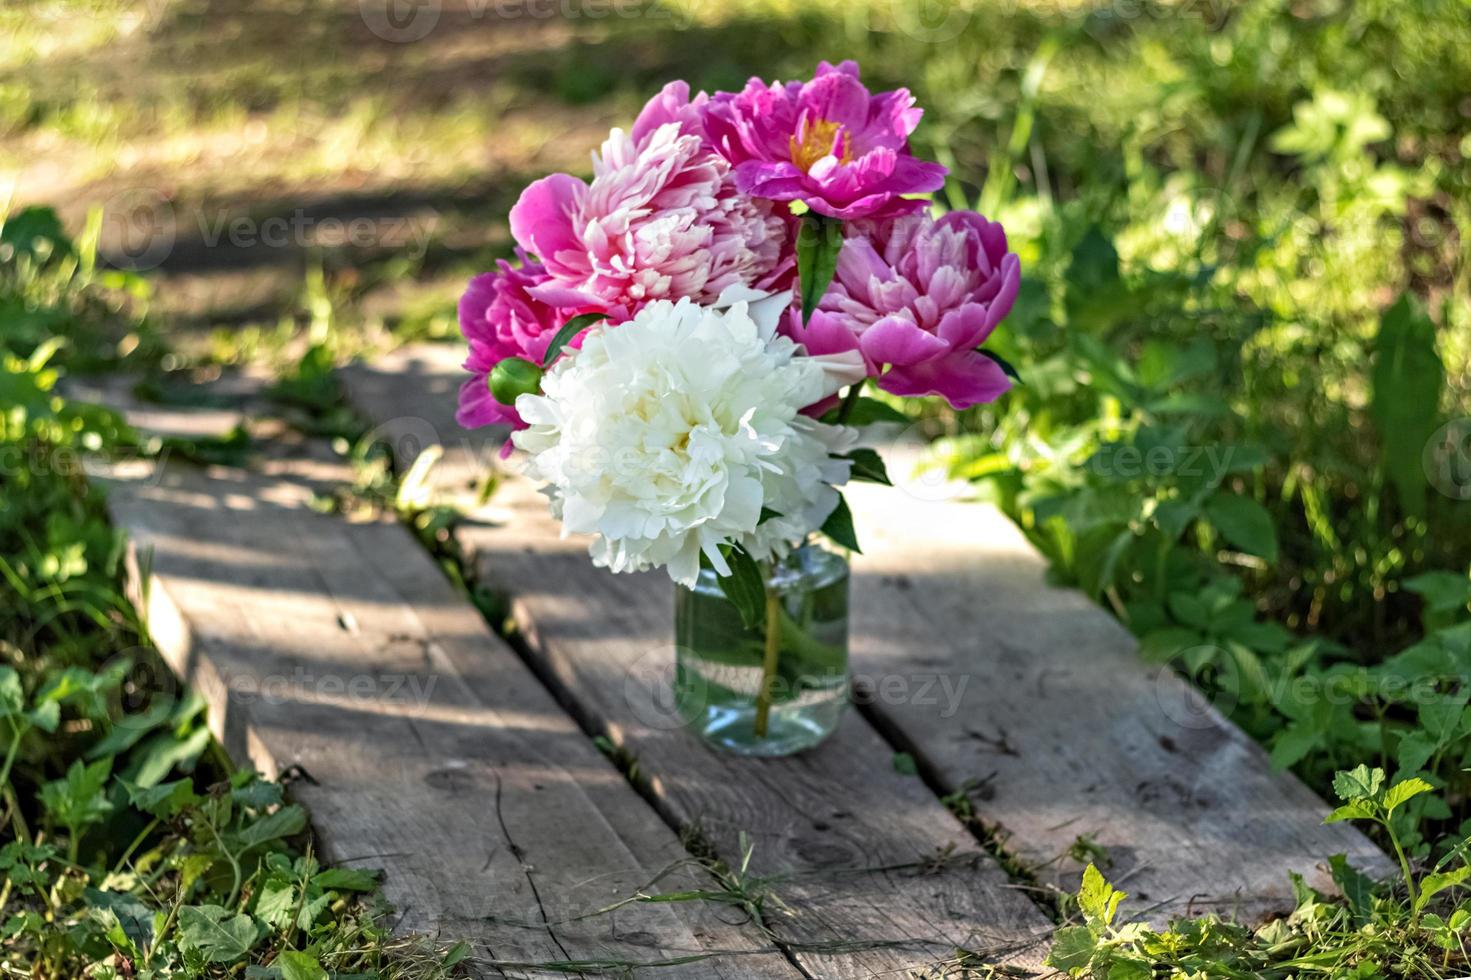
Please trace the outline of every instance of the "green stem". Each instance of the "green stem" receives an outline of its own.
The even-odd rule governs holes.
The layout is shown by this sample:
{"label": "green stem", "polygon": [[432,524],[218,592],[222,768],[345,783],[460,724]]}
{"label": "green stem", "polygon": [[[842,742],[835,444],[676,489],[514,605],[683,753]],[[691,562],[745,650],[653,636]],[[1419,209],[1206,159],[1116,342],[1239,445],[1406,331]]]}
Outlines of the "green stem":
{"label": "green stem", "polygon": [[19,749],[29,725],[23,727],[17,726],[15,722],[8,720],[13,734],[3,765],[0,769],[0,786],[8,786],[11,771]]}
{"label": "green stem", "polygon": [[168,934],[177,918],[179,909],[183,901],[183,896],[182,892],[177,895],[162,927],[155,934],[155,939],[144,960],[145,969],[151,967],[155,955],[163,944],[160,940]]}
{"label": "green stem", "polygon": [[114,864],[113,874],[120,872],[136,850],[160,824],[159,818],[154,817],[133,840]]}
{"label": "green stem", "polygon": [[0,791],[6,804],[10,822],[14,827],[17,839],[28,844],[32,837],[20,808],[19,801],[10,782],[10,776],[22,742],[30,728],[30,724],[19,725],[11,719],[9,723],[13,734],[3,765],[0,769]]}
{"label": "green stem", "polygon": [[[1413,911],[1417,903],[1418,891],[1406,856],[1387,816],[1382,822],[1396,854],[1407,888],[1408,898]],[[1414,916],[1418,919],[1418,910]]]}
{"label": "green stem", "polygon": [[226,908],[233,908],[242,884],[242,869],[238,859],[225,845],[219,833],[211,821],[206,821],[206,825],[213,836],[220,850],[232,868],[233,882],[228,901],[224,904]]}
{"label": "green stem", "polygon": [[764,738],[767,734],[773,689],[780,649],[781,632],[780,628],[781,610],[778,592],[768,584],[766,591],[765,637],[761,686],[757,694],[754,732],[757,738]]}
{"label": "green stem", "polygon": [[835,424],[840,425],[844,424],[853,410],[868,379],[865,378],[850,386],[841,404],[837,415]]}

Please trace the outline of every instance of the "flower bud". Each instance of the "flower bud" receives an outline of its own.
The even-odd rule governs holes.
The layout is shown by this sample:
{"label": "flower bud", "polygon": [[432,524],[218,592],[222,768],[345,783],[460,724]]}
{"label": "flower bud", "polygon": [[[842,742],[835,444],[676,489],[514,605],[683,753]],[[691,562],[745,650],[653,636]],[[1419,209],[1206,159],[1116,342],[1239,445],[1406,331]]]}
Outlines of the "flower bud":
{"label": "flower bud", "polygon": [[512,406],[520,395],[538,392],[544,370],[529,360],[517,357],[509,357],[497,363],[489,374],[488,385],[493,396],[499,403]]}

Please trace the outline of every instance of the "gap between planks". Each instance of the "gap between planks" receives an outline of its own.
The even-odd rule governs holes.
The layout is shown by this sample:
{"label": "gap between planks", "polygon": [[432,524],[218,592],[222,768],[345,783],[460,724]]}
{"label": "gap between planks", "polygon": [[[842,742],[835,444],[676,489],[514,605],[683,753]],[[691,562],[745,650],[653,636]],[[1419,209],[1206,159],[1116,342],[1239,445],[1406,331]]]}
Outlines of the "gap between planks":
{"label": "gap between planks", "polygon": [[[1040,968],[1052,923],[921,780],[894,770],[892,749],[861,716],[850,712],[832,739],[816,750],[789,759],[751,760],[713,752],[684,730],[666,695],[674,661],[667,635],[672,623],[672,590],[665,576],[615,576],[591,566],[581,542],[560,540],[539,494],[511,479],[497,489],[490,507],[456,532],[486,583],[510,595],[512,616],[536,669],[593,733],[604,734],[630,754],[661,813],[730,862],[740,856],[742,839],[751,841],[753,873],[775,877],[775,892],[796,914],[771,920],[772,927],[808,973],[821,978],[864,978],[925,969],[965,948],[994,963]],[[458,378],[395,370],[345,373],[350,399],[405,465],[427,446],[446,443],[423,411],[451,411]],[[480,437],[472,453],[452,450],[430,478],[471,498],[499,444]]]}
{"label": "gap between planks", "polygon": [[[958,499],[961,488],[912,474],[913,446],[890,468],[900,486],[853,485],[848,491],[865,554],[854,557],[853,668],[871,693],[863,714],[896,746],[914,754],[934,786],[949,794],[973,786],[973,807],[1013,857],[1049,888],[1074,891],[1083,866],[1065,855],[1082,838],[1102,847],[1106,872],[1134,896],[1126,912],[1158,925],[1175,916],[1214,912],[1252,922],[1292,909],[1291,871],[1323,891],[1334,891],[1325,858],[1340,852],[1367,874],[1382,877],[1393,871],[1387,856],[1347,824],[1322,825],[1329,808],[1290,773],[1273,771],[1265,752],[1167,666],[1144,663],[1128,631],[1079,592],[1046,584],[1046,563],[1012,523],[991,506]],[[463,377],[452,348],[423,343],[344,371],[349,398],[407,467],[423,446],[440,445],[445,455],[429,477],[429,490],[471,514],[456,534],[487,582],[505,591],[541,672],[637,757],[662,805],[680,821],[729,818],[725,794],[705,794],[679,777],[708,760],[663,726],[669,717],[659,701],[671,660],[669,583],[657,577],[615,576],[590,567],[581,541],[563,541],[540,496],[497,459],[503,431],[466,433],[453,422],[454,394]],[[784,765],[815,768],[894,791],[882,743],[850,719],[833,744]],[[792,843],[801,816],[784,807],[764,821],[768,847],[801,863]],[[480,507],[473,490],[491,469],[500,470],[497,491]],[[750,780],[741,764],[720,762],[737,784]],[[626,697],[608,696],[622,679]]]}
{"label": "gap between planks", "polygon": [[[716,881],[689,861],[681,844],[462,597],[404,527],[389,519],[354,523],[312,509],[315,493],[350,479],[350,471],[311,446],[306,456],[274,456],[262,472],[137,461],[92,465],[116,524],[129,533],[133,585],[157,647],[179,676],[209,700],[211,727],[233,758],[273,775],[299,766],[289,794],[308,808],[326,861],[385,870],[384,893],[402,915],[398,928],[473,943],[479,976],[566,976],[568,972],[507,965],[573,959],[639,963],[698,957],[665,973],[693,978],[795,978],[803,976],[736,908],[702,901],[630,904],[613,912],[588,914],[649,890],[717,889]],[[189,412],[150,408],[159,429],[189,422]],[[142,553],[150,579],[137,578]]]}

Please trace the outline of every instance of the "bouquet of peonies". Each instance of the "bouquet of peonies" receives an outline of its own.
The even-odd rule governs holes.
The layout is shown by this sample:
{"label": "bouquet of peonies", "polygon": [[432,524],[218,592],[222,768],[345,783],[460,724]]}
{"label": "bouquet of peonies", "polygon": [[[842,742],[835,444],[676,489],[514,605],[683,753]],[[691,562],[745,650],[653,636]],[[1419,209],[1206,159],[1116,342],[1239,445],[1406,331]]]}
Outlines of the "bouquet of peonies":
{"label": "bouquet of peonies", "polygon": [[741,92],[690,95],[687,83],[673,82],[647,104],[627,133],[615,128],[594,158],[591,183],[559,173],[531,183],[509,214],[518,260],[472,280],[459,305],[461,326],[470,348],[457,416],[464,426],[507,425],[513,430],[504,452],[519,447],[567,533],[589,533],[593,561],[616,572],[663,568],[685,590],[710,576],[758,647],[761,661],[752,723],[759,738],[767,729],[783,649],[814,649],[783,616],[781,567],[816,533],[857,551],[850,515],[837,488],[851,479],[887,480],[874,450],[859,448],[857,425],[903,416],[861,392],[869,380],[890,396],[943,398],[956,410],[993,400],[1011,386],[1005,362],[980,347],[1014,303],[1020,267],[1000,226],[971,211],[932,217],[929,194],[943,186],[945,167],[912,156],[907,141],[922,116],[907,90],[870,94],[853,62],[820,65],[812,81],[768,85],[753,79]]}

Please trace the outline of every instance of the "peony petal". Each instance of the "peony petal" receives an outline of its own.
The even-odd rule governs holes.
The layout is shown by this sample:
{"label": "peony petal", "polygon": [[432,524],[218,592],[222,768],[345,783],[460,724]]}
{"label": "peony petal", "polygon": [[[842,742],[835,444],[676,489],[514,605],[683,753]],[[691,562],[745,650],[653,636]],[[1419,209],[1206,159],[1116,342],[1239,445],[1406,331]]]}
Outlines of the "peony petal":
{"label": "peony petal", "polygon": [[816,77],[836,73],[850,76],[857,80],[860,75],[860,69],[856,61],[847,58],[836,66],[825,60],[820,62],[815,72]]}
{"label": "peony petal", "polygon": [[1011,388],[1012,382],[995,362],[975,351],[958,351],[948,357],[890,371],[879,379],[878,386],[889,393],[905,397],[942,396],[956,410],[992,401]]}
{"label": "peony petal", "polygon": [[987,307],[978,303],[967,303],[944,314],[937,331],[938,335],[954,350],[970,350],[978,346],[990,332],[992,324],[988,324],[987,315]]}
{"label": "peony petal", "polygon": [[662,90],[648,101],[631,128],[630,135],[635,142],[640,141],[663,125],[669,123],[678,123],[682,133],[703,134],[699,111],[709,99],[703,91],[691,100],[688,82],[680,80],[666,84]]}
{"label": "peony petal", "polygon": [[792,200],[800,197],[805,187],[805,176],[799,168],[789,162],[771,163],[759,161],[747,161],[737,165],[733,172],[737,189],[743,193],[772,200]]}
{"label": "peony petal", "polygon": [[840,71],[819,74],[810,82],[805,85],[799,98],[800,110],[809,126],[821,121],[836,123],[849,131],[849,139],[867,127],[870,98],[867,88],[852,74]]}
{"label": "peony petal", "polygon": [[554,174],[534,182],[524,190],[509,215],[512,234],[519,245],[541,257],[545,261],[552,260],[561,253],[580,250],[581,246],[574,228],[573,216],[587,191],[587,184],[567,174]]}
{"label": "peony petal", "polygon": [[496,400],[489,390],[486,375],[477,375],[463,382],[459,390],[456,422],[465,429],[473,429],[493,425],[506,425],[519,426],[523,424],[515,409]]}
{"label": "peony petal", "polygon": [[841,315],[818,309],[806,324],[802,325],[800,309],[792,308],[783,332],[804,347],[810,355],[840,354],[859,350],[859,343],[857,334],[848,321]]}
{"label": "peony petal", "polygon": [[989,304],[988,309],[986,334],[982,336],[982,341],[1011,310],[1019,290],[1020,266],[1018,256],[1008,253],[1002,263],[1002,283],[999,291]]}
{"label": "peony petal", "polygon": [[902,316],[887,316],[866,329],[859,338],[859,345],[865,357],[874,363],[901,366],[913,365],[939,356],[949,351],[950,347],[940,338],[923,330],[912,321]]}

